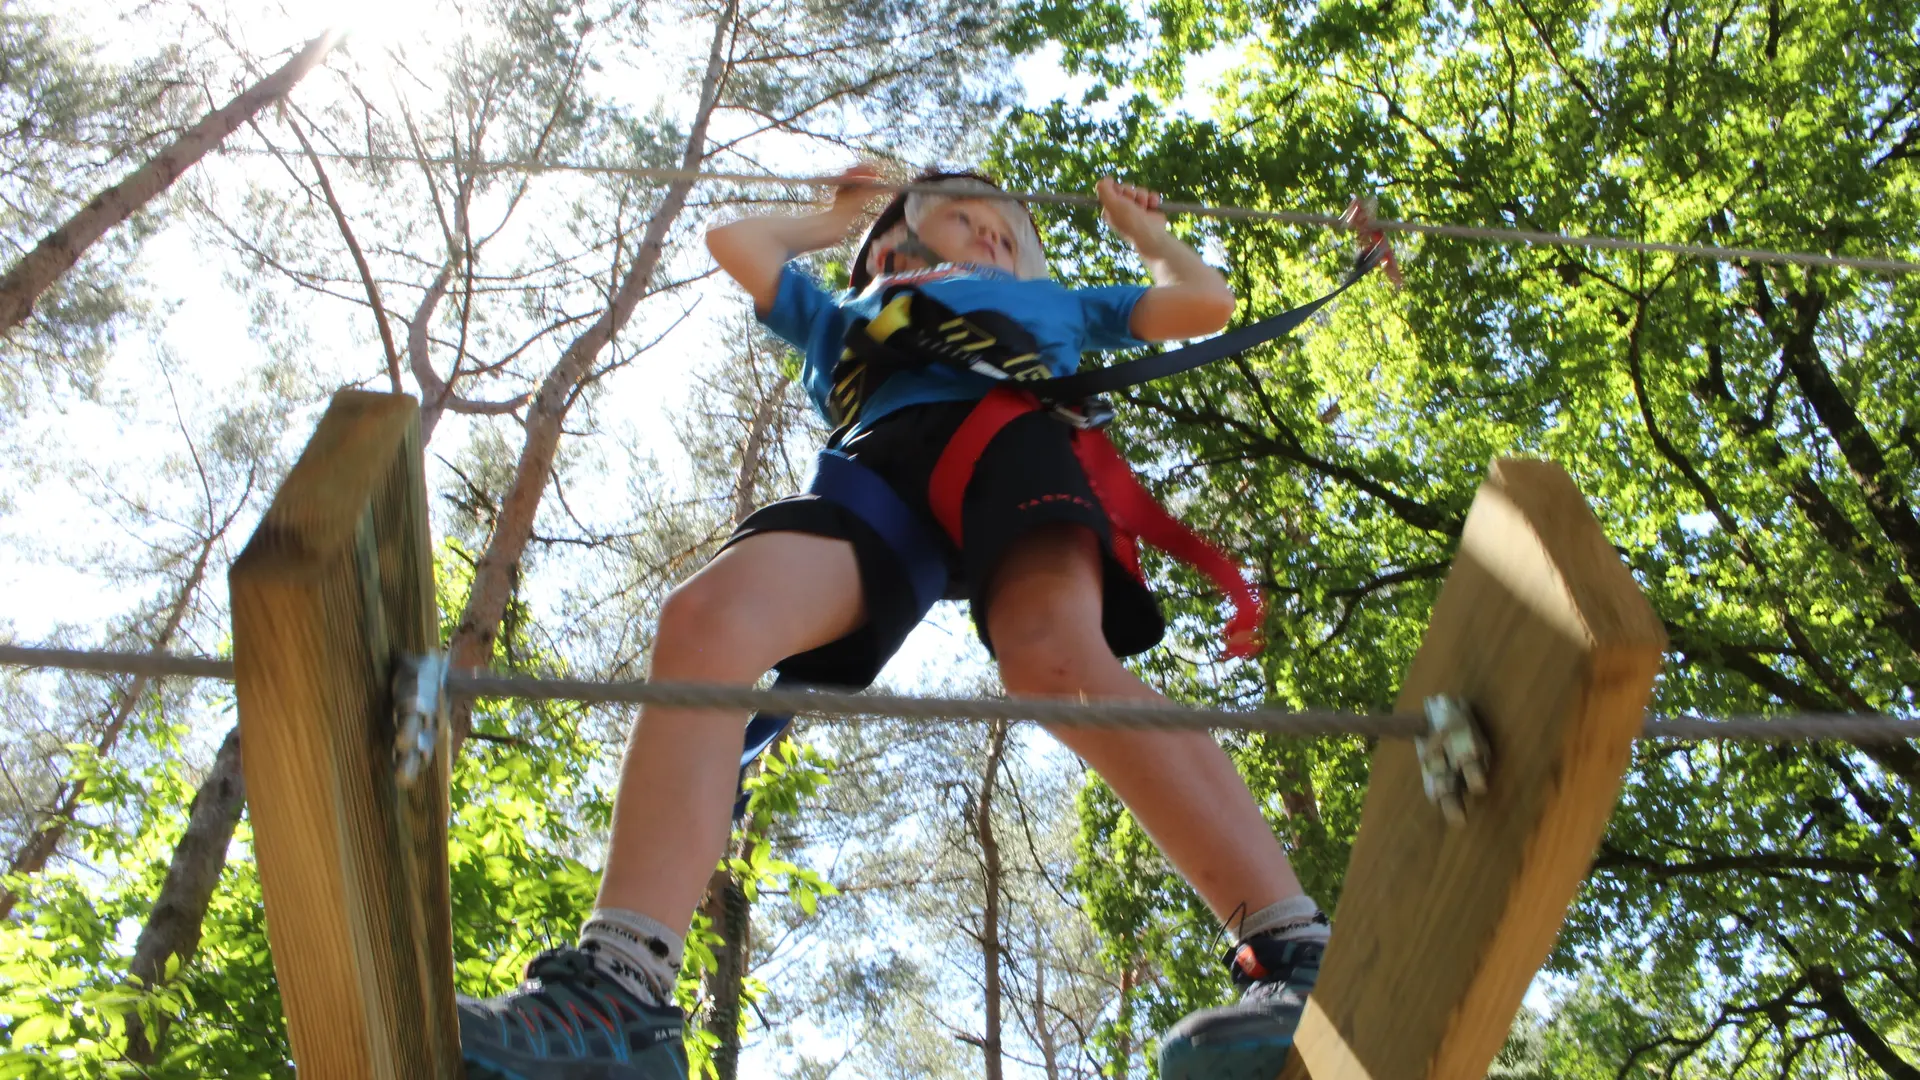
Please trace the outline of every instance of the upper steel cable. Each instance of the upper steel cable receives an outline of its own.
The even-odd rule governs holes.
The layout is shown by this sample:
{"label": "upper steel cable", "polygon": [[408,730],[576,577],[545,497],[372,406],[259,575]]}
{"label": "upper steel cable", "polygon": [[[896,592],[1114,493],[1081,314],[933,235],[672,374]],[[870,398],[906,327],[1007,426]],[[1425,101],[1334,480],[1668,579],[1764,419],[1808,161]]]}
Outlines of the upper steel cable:
{"label": "upper steel cable", "polygon": [[[610,682],[456,671],[448,674],[447,689],[459,696],[502,699],[574,701],[591,704],[646,704],[794,713],[843,719],[949,719],[974,721],[1025,720],[1058,725],[1199,730],[1236,730],[1295,736],[1355,734],[1371,737],[1410,737],[1427,733],[1423,717],[1349,713],[1333,710],[1213,710],[1178,705],[1009,698],[988,699],[908,696],[801,689],[769,689],[635,680]],[[1649,718],[1641,737],[1766,742],[1827,740],[1872,743],[1920,739],[1920,721],[1879,714],[1799,713],[1774,717],[1746,715],[1727,718]],[[234,679],[233,661],[159,653],[133,653],[43,648],[0,644],[0,664],[112,674]]]}
{"label": "upper steel cable", "polygon": [[[1856,269],[1888,274],[1920,273],[1920,262],[1893,258],[1779,251],[1560,233],[1527,229],[1428,223],[1374,218],[1366,227],[1384,232],[1409,233],[1511,245],[1515,244],[1656,253],[1717,262],[1752,262]],[[388,164],[462,168],[470,172],[510,172],[536,175],[556,172],[607,175],[664,182],[711,182],[819,187],[841,187],[845,179],[837,176],[784,176],[735,172],[521,160],[500,160],[377,153],[315,152],[318,158],[365,164]],[[1168,213],[1242,220],[1259,220],[1326,228],[1351,228],[1341,215],[1199,204],[1167,200],[1159,208]],[[1081,194],[1009,191],[1000,194],[1023,203],[1080,207],[1099,207],[1097,197]],[[875,184],[871,186],[882,192],[947,193],[936,184]],[[235,154],[276,155],[292,151],[227,146],[222,152]]]}

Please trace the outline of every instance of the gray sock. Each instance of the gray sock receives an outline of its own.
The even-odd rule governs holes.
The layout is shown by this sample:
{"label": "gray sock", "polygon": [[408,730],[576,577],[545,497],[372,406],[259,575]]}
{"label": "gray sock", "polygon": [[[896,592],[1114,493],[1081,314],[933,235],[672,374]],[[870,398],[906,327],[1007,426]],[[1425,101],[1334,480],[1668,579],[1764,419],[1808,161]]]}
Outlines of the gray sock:
{"label": "gray sock", "polygon": [[592,955],[603,973],[643,1002],[655,1006],[670,1004],[682,959],[683,937],[645,914],[618,908],[595,908],[580,930],[579,949]]}
{"label": "gray sock", "polygon": [[1238,927],[1241,943],[1256,936],[1268,935],[1281,940],[1310,942],[1324,945],[1330,939],[1330,922],[1312,898],[1302,895],[1277,902],[1247,916]]}

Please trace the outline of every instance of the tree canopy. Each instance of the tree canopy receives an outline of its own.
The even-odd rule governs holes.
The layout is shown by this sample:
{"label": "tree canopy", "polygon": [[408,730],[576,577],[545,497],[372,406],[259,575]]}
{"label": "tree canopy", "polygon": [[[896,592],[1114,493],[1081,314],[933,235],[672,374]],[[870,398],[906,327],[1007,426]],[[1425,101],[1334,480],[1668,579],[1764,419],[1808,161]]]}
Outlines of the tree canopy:
{"label": "tree canopy", "polygon": [[[1196,693],[1383,709],[1417,640],[1476,480],[1493,455],[1548,455],[1572,472],[1667,626],[1673,645],[1655,709],[1674,714],[1911,709],[1920,657],[1912,590],[1920,575],[1912,277],[1436,239],[1402,243],[1406,289],[1373,284],[1321,326],[1257,355],[1131,395],[1131,418],[1169,493],[1202,518],[1230,522],[1278,608],[1261,666],[1222,674],[1173,650],[1154,667]],[[1107,170],[1219,205],[1333,211],[1352,193],[1376,194],[1383,217],[1754,248],[1911,256],[1920,86],[1913,13],[1892,4],[1609,5],[1511,4],[1156,4],[1137,22],[1108,10],[1040,4],[1031,16],[1074,65],[1102,79],[1084,98],[1018,114],[999,155],[1024,186],[1074,190]],[[1768,748],[1643,743],[1614,822],[1551,965],[1557,1012],[1545,1042],[1552,1075],[1913,1075],[1920,993],[1916,805],[1920,760],[1911,746]],[[1334,891],[1354,821],[1359,746],[1275,747],[1252,742],[1241,755],[1300,846],[1313,888]],[[1341,266],[1337,239],[1264,224],[1191,223],[1224,252],[1248,319],[1308,297]],[[1091,886],[1113,900],[1102,928],[1127,948],[1162,949],[1173,971],[1188,959],[1141,936],[1163,919],[1197,919],[1191,902],[1146,892],[1111,857],[1138,844],[1095,799],[1085,817]],[[1226,47],[1235,55],[1202,119],[1167,109],[1195,58]],[[1080,221],[1058,226],[1087,279],[1113,274],[1112,252]],[[1187,628],[1211,618],[1209,597],[1196,593]]]}
{"label": "tree canopy", "polygon": [[[755,503],[793,489],[821,432],[794,391],[795,360],[715,290],[694,230],[763,196],[743,186],[666,186],[556,164],[824,171],[864,154],[908,165],[984,163],[1013,188],[1085,193],[1106,174],[1214,206],[1334,213],[1361,194],[1389,218],[1748,248],[1920,256],[1920,16],[1887,0],[1632,4],[1572,0],[891,4],[465,0],[434,5],[423,41],[349,43],[66,274],[0,346],[0,401],[15,466],[0,481],[0,570],[16,583],[67,573],[114,597],[56,617],[0,612],[73,645],[225,652],[224,570],[332,388],[361,384],[418,394],[426,417],[444,641],[471,661],[519,671],[629,677],[643,671],[658,603]],[[1161,497],[1252,567],[1271,603],[1261,658],[1214,660],[1222,603],[1197,576],[1150,560],[1174,633],[1137,668],[1178,700],[1385,710],[1420,639],[1473,492],[1494,456],[1550,456],[1574,475],[1672,639],[1654,709],[1671,715],[1913,710],[1920,674],[1920,420],[1915,277],[1632,252],[1400,237],[1405,287],[1371,278],[1287,341],[1125,395],[1115,436]],[[929,730],[807,727],[772,757],[693,936],[681,989],[712,1075],[1145,1077],[1160,1030],[1225,994],[1219,928],[1106,788],[1016,729]],[[1920,751],[1912,744],[1759,746],[1643,741],[1592,871],[1495,1077],[1916,1077],[1920,1067]],[[5,673],[0,724],[0,1076],[268,1077],[292,1073],[251,856],[231,699],[218,685]],[[108,11],[98,34],[55,9],[0,5],[0,234],[10,258],[300,47],[291,25],[169,0]],[[460,989],[497,991],[539,947],[569,937],[590,904],[628,712],[504,703],[474,712],[456,773],[452,843]],[[1228,744],[1314,895],[1335,913],[1366,784],[1366,743],[1233,737]],[[1321,293],[1348,267],[1350,236],[1272,222],[1180,217],[1175,225],[1230,275],[1244,324]],[[1090,211],[1038,211],[1055,274],[1076,284],[1137,280],[1143,271]],[[212,292],[245,328],[232,359],[193,318]],[[978,653],[943,645],[938,683],[972,687]],[[1008,61],[1065,91],[1017,95]],[[732,926],[731,889],[753,914]]]}

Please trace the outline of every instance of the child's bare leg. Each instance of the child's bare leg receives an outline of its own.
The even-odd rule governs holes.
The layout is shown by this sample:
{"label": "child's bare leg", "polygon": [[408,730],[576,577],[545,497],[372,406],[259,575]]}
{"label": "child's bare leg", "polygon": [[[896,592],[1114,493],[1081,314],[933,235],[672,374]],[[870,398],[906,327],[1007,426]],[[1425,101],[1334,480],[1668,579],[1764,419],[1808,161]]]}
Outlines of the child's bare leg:
{"label": "child's bare leg", "polygon": [[[683,1043],[684,1018],[672,1000],[684,933],[725,842],[745,719],[733,710],[647,708],[630,739],[616,799],[608,862],[596,908],[582,928],[578,947],[547,950],[530,963],[522,986],[499,997],[458,1001],[462,1053],[469,1078],[538,1077],[554,1080],[686,1080],[689,1066]],[[655,642],[652,675],[662,680],[749,684],[781,659],[842,637],[863,621],[862,589],[853,550],[847,542],[797,533],[772,531],[743,538],[673,592],[664,606]]]}
{"label": "child's bare leg", "polygon": [[[662,609],[650,671],[654,680],[750,685],[781,659],[839,639],[864,621],[860,578],[852,547],[845,541],[792,532],[755,533],[733,545],[673,592]],[[731,710],[648,707],[630,737],[616,798],[609,854],[597,905],[638,912],[680,932],[687,926],[726,842],[746,716]]]}
{"label": "child's bare leg", "polygon": [[[1085,727],[1049,729],[1098,771],[1174,864],[1224,923],[1243,915],[1230,965],[1241,998],[1234,1005],[1195,1012],[1164,1033],[1159,1072],[1164,1080],[1250,1080],[1278,1075],[1315,980],[1326,935],[1324,918],[1303,891],[1282,850],[1226,753],[1204,732],[1130,731]],[[1101,632],[1102,570],[1097,539],[1086,527],[1067,526],[1035,532],[1015,546],[998,570],[989,593],[988,626],[1008,692],[1025,695],[1150,700],[1158,699],[1114,658]]]}
{"label": "child's bare leg", "polygon": [[[1227,754],[1208,733],[1054,726],[1048,729],[1102,776],[1171,861],[1222,921],[1256,912],[1303,892],[1279,843]],[[1096,537],[1082,526],[1065,525],[1038,531],[1016,544],[997,570],[989,591],[987,624],[1008,693],[1026,696],[1079,696],[1123,700],[1163,700],[1114,657],[1102,633],[1101,558]]]}

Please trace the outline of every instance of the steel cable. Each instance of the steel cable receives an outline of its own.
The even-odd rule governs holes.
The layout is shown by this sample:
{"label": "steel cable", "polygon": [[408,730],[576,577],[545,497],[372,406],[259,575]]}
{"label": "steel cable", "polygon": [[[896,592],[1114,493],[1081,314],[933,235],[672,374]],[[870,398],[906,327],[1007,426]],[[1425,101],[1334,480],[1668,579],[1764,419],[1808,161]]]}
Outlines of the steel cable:
{"label": "steel cable", "polygon": [[[1920,271],[1920,262],[1895,258],[1781,251],[1559,233],[1528,229],[1428,223],[1390,219],[1369,221],[1367,228],[1388,232],[1419,234],[1508,245],[1517,244],[1658,253],[1719,262],[1746,261],[1856,269],[1901,275]],[[836,176],[783,176],[725,171],[700,171],[661,167],[601,165],[574,163],[476,159],[378,153],[315,152],[322,159],[364,164],[388,164],[462,168],[472,173],[511,172],[534,175],[558,172],[616,176],[662,182],[711,182],[816,187],[839,187],[845,180]],[[1261,220],[1315,227],[1349,229],[1353,226],[1339,215],[1200,204],[1167,200],[1159,208],[1168,213],[1242,220]],[[1099,207],[1098,199],[1090,195],[1044,192],[1007,191],[1005,196],[1024,203],[1078,207]],[[945,193],[937,184],[878,184],[874,188],[887,193],[906,192]],[[222,153],[276,156],[294,151],[245,147],[224,147]]]}
{"label": "steel cable", "polygon": [[[994,721],[1021,720],[1069,726],[1245,731],[1294,736],[1354,734],[1371,737],[1409,737],[1426,732],[1426,721],[1418,717],[1319,710],[1213,710],[1180,705],[1015,698],[920,697],[807,689],[772,689],[635,680],[611,682],[457,671],[448,676],[448,690],[456,695],[477,698],[583,702],[587,704],[643,704],[795,713],[846,720],[879,719]],[[1920,739],[1920,720],[1861,713],[1799,713],[1767,716],[1649,718],[1641,737],[1769,742],[1836,740],[1863,744]],[[46,648],[0,644],[0,664],[96,673],[234,679],[232,661],[161,653],[131,653]]]}

